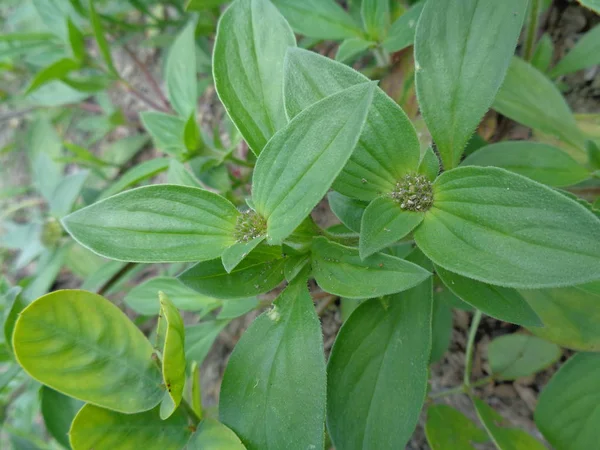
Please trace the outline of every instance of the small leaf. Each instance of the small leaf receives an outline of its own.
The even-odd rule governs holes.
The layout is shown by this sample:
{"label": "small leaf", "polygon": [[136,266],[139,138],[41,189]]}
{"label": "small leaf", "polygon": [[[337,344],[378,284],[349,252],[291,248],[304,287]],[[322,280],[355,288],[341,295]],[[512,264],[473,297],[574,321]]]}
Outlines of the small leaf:
{"label": "small leaf", "polygon": [[546,73],[548,70],[552,61],[554,52],[554,45],[552,40],[550,36],[546,33],[544,33],[538,42],[535,50],[531,60],[531,64],[542,73]]}
{"label": "small leaf", "polygon": [[172,450],[184,448],[191,434],[185,414],[179,410],[166,420],[161,420],[157,408],[146,412],[135,414],[123,414],[87,404],[80,410],[72,424],[70,432],[70,440],[73,450],[105,449],[120,450],[130,450],[134,448],[143,448],[147,450]]}
{"label": "small leaf", "polygon": [[63,223],[68,232],[80,243],[91,250],[101,255],[112,259],[142,262],[170,262],[206,260],[220,256],[224,250],[235,242],[233,235],[238,211],[228,200],[214,193],[200,189],[173,185],[154,185],[127,191],[96,203],[71,214],[63,219]]}
{"label": "small leaf", "polygon": [[554,78],[600,64],[600,26],[599,24],[585,34],[569,52],[549,73],[550,77]]}
{"label": "small leaf", "polygon": [[363,83],[330,96],[303,111],[273,137],[258,158],[254,172],[252,198],[257,212],[267,220],[267,239],[270,244],[279,244],[297,228],[323,197],[352,154],[364,124],[367,112],[371,103],[375,86],[373,83]]}
{"label": "small leaf", "polygon": [[145,128],[149,133],[158,149],[166,153],[176,156],[184,154],[187,148],[184,141],[186,123],[184,119],[172,115],[154,111],[145,111],[139,114]]}
{"label": "small leaf", "polygon": [[283,268],[286,261],[281,252],[281,248],[262,245],[258,247],[247,256],[231,273],[227,273],[223,266],[221,259],[216,259],[198,263],[177,277],[184,283],[200,293],[218,298],[228,299],[245,298],[268,292],[279,284],[284,279]]}
{"label": "small leaf", "polygon": [[496,285],[529,289],[570,285],[594,280],[600,278],[600,222],[592,213],[580,205],[549,188],[516,174],[497,168],[481,168],[472,166],[459,168],[443,173],[434,184],[434,204],[414,233],[416,243],[432,261],[443,268],[470,278]]}
{"label": "small leaf", "polygon": [[[416,132],[411,122],[396,102],[389,97],[380,88],[375,88],[373,101],[357,145],[349,161],[333,184],[333,188],[344,195],[366,201],[370,201],[393,190],[396,184],[404,175],[416,171],[419,162],[420,146]],[[318,54],[300,49],[290,49],[287,54],[284,89],[286,110],[290,118],[297,116],[300,112],[327,96],[369,81],[365,76],[350,68]]]}
{"label": "small leaf", "polygon": [[361,223],[364,212],[369,204],[362,201],[353,199],[332,190],[327,196],[330,207],[332,211],[341,222],[354,232],[360,232]]}
{"label": "small leaf", "polygon": [[176,37],[169,51],[166,64],[165,72],[165,76],[168,98],[176,112],[185,120],[195,113],[198,94],[197,91],[196,58],[195,39],[194,35],[195,25],[195,21],[190,21]]}
{"label": "small leaf", "polygon": [[399,203],[390,197],[385,196],[373,200],[366,209],[363,216],[360,231],[360,239],[359,243],[360,257],[364,259],[369,256],[398,241],[410,233],[423,219],[424,213],[402,210]]}
{"label": "small leaf", "polygon": [[539,441],[522,430],[514,428],[506,428],[498,425],[505,421],[494,409],[478,398],[472,398],[478,416],[495,445],[498,450],[548,450]]}
{"label": "small leaf", "polygon": [[302,255],[293,255],[289,257],[285,265],[284,270],[285,277],[288,282],[290,282],[298,276],[302,271],[310,262],[310,257],[307,253]]}
{"label": "small leaf", "polygon": [[558,449],[587,450],[594,448],[600,440],[600,429],[598,425],[598,419],[600,415],[600,393],[598,389],[598,379],[600,379],[600,353],[578,353],[570,358],[551,379],[539,397],[534,416],[535,422],[539,429],[552,446]]}
{"label": "small leaf", "polygon": [[493,339],[488,346],[488,358],[491,370],[495,377],[506,380],[511,380],[532,375],[548,367],[559,359],[561,355],[561,351],[558,346],[537,337],[523,334],[510,334]]}
{"label": "small leaf", "polygon": [[436,179],[440,171],[440,162],[437,156],[430,145],[422,155],[417,172],[419,174],[425,175],[429,181],[433,181]]}
{"label": "small leaf", "polygon": [[5,293],[2,299],[4,307],[4,313],[3,328],[4,340],[10,348],[13,352],[13,343],[12,338],[15,324],[21,311],[25,308],[27,304],[21,297],[22,288],[19,286],[14,286]]}
{"label": "small leaf", "polygon": [[105,199],[119,193],[128,188],[136,185],[145,180],[162,172],[168,168],[170,163],[169,158],[157,158],[145,161],[133,166],[132,168],[128,170],[116,181],[98,195],[97,200]]}
{"label": "small leaf", "polygon": [[425,427],[425,432],[428,443],[432,450],[475,450],[471,443],[482,443],[489,440],[485,432],[479,428],[463,414],[455,409],[443,404],[437,404],[427,408],[427,421]]}
{"label": "small leaf", "polygon": [[71,51],[74,59],[78,61],[82,61],[85,57],[85,41],[84,37],[82,33],[69,17],[67,20],[67,25],[69,38],[69,42],[71,47]]}
{"label": "small leaf", "polygon": [[90,20],[95,38],[97,42],[100,52],[110,72],[118,79],[119,75],[113,63],[110,49],[103,30],[100,16],[97,13],[94,6],[94,0],[89,0],[89,8]]}
{"label": "small leaf", "polygon": [[62,217],[68,214],[73,208],[73,206],[80,194],[84,184],[90,173],[86,170],[72,173],[63,177],[50,195],[49,201],[50,211],[57,217]]}
{"label": "small leaf", "polygon": [[175,159],[171,159],[169,163],[169,167],[167,173],[167,180],[169,184],[174,184],[192,187],[196,187],[201,188],[202,186],[199,180],[187,170],[185,166],[181,163]]}
{"label": "small leaf", "polygon": [[191,437],[186,448],[189,450],[245,450],[246,448],[234,432],[223,424],[215,420],[207,418],[200,423],[194,433]]}
{"label": "small leaf", "polygon": [[150,343],[136,326],[114,305],[100,296],[86,291],[65,290],[54,292],[39,298],[22,311],[16,324],[13,337],[15,352],[18,362],[31,377],[58,391],[81,400],[128,414],[149,410],[159,403],[163,395],[160,372],[151,357],[153,350]]}
{"label": "small leaf", "polygon": [[189,152],[194,153],[201,148],[202,144],[203,144],[202,139],[198,125],[196,122],[196,113],[192,112],[185,124],[183,136],[183,140],[186,148]]}
{"label": "small leaf", "polygon": [[415,38],[416,27],[425,3],[424,1],[420,1],[412,6],[412,7],[392,23],[388,34],[382,45],[383,48],[390,53],[397,52],[409,46],[413,45]]}
{"label": "small leaf", "polygon": [[369,298],[396,293],[413,287],[428,278],[431,274],[426,270],[410,262],[392,256],[379,253],[362,260],[357,249],[346,247],[320,237],[314,239],[312,264],[314,277],[321,288],[328,292],[342,297],[353,298]]}
{"label": "small leaf", "polygon": [[220,18],[213,54],[213,76],[217,93],[232,120],[254,153],[258,155],[274,133],[287,124],[283,101],[283,61],[287,48],[295,46],[295,37],[289,25],[269,0],[236,0]]}
{"label": "small leaf", "polygon": [[219,334],[230,321],[228,320],[213,320],[190,326],[185,328],[185,345],[186,351],[185,356],[187,361],[195,361],[200,367],[206,357],[213,343]]}
{"label": "small leaf", "polygon": [[273,2],[289,22],[294,31],[307,37],[316,39],[337,40],[359,36],[363,33],[359,26],[349,14],[339,5],[333,0],[273,0]]}
{"label": "small leaf", "polygon": [[460,299],[486,314],[499,320],[526,326],[543,326],[544,324],[521,294],[515,289],[492,285],[464,277],[436,266],[436,272],[447,287]]}
{"label": "small leaf", "polygon": [[432,284],[430,279],[405,292],[381,299],[368,300],[360,304],[340,330],[332,350],[328,365],[327,425],[335,447],[346,450],[394,450],[404,448],[415,429],[427,390],[429,352],[431,344]]}
{"label": "small leaf", "polygon": [[158,293],[161,308],[157,328],[157,343],[161,352],[162,360],[162,370],[163,382],[166,387],[166,391],[160,406],[160,418],[164,420],[171,416],[180,404],[182,398],[186,375],[186,361],[184,349],[185,335],[183,321],[176,307],[162,291]]}
{"label": "small leaf", "polygon": [[265,236],[261,236],[250,240],[247,242],[237,242],[223,252],[222,256],[221,256],[224,268],[229,273],[255,248],[265,239]]}
{"label": "small leaf", "polygon": [[520,0],[489,1],[485,0],[427,0],[417,26],[415,41],[415,70],[417,94],[422,114],[437,146],[445,169],[449,170],[457,165],[467,143],[483,116],[490,106],[504,78],[517,43],[527,8],[527,3]]}
{"label": "small leaf", "polygon": [[77,413],[84,404],[80,401],[66,396],[46,386],[42,386],[40,393],[40,407],[45,426],[49,433],[64,447],[68,449],[70,448],[68,433],[74,418]]}
{"label": "small leaf", "polygon": [[375,42],[366,40],[358,37],[355,37],[344,40],[340,45],[336,54],[335,59],[338,61],[347,63],[351,62],[357,58],[361,54],[370,48],[374,47],[376,44]]}
{"label": "small leaf", "polygon": [[486,146],[471,154],[463,161],[462,165],[489,166],[500,167],[527,177],[544,184],[556,187],[574,185],[590,177],[590,173],[581,165],[562,150],[546,144],[526,141],[505,141]]}
{"label": "small leaf", "polygon": [[224,374],[221,389],[219,408],[220,420],[238,435],[249,450],[278,450],[284,448],[324,448],[325,390],[326,378],[321,327],[304,279],[299,278],[284,290],[275,301],[272,309],[258,317],[243,335],[233,351]]}
{"label": "small leaf", "polygon": [[390,23],[391,18],[390,9],[390,2],[387,0],[362,0],[361,5],[361,15],[364,29],[371,38],[378,41],[382,40],[386,36]]}
{"label": "small leaf", "polygon": [[25,96],[29,94],[48,83],[62,78],[72,71],[77,70],[80,66],[79,62],[69,58],[62,58],[41,70],[36,75],[25,92]]}

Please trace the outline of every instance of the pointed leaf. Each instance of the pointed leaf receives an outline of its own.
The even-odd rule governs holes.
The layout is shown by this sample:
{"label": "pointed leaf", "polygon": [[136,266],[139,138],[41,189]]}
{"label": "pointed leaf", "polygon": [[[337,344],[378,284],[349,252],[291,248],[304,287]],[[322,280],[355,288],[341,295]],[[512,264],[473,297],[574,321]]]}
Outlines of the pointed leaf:
{"label": "pointed leaf", "polygon": [[71,214],[63,219],[63,223],[68,232],[80,243],[94,252],[112,259],[142,262],[169,262],[206,260],[220,256],[224,250],[235,242],[234,232],[238,211],[228,200],[214,193],[200,189],[173,185],[155,185],[130,190],[106,199]]}
{"label": "pointed leaf", "polygon": [[222,260],[225,270],[229,273],[253,250],[267,237],[261,236],[250,240],[247,242],[237,242],[223,252],[222,256]]}
{"label": "pointed leaf", "polygon": [[418,23],[415,39],[415,65],[417,94],[422,113],[439,151],[445,170],[451,169],[457,165],[468,141],[491,104],[502,83],[518,40],[528,4],[520,0],[489,1],[485,0],[427,0]]}
{"label": "pointed leaf", "polygon": [[376,42],[366,40],[362,38],[355,37],[344,40],[340,45],[336,54],[335,59],[338,61],[346,63],[352,62],[354,60],[367,50],[372,47],[376,46]]}
{"label": "pointed leaf", "polygon": [[431,181],[434,181],[437,177],[440,171],[440,162],[437,156],[430,145],[423,154],[420,161],[417,173],[424,175]]}
{"label": "pointed leaf", "polygon": [[548,367],[559,359],[561,355],[561,351],[558,346],[537,337],[523,334],[512,334],[498,337],[492,340],[487,348],[489,364],[493,374],[500,379],[511,380],[532,375]]}
{"label": "pointed leaf", "polygon": [[425,427],[425,431],[428,442],[432,450],[476,450],[471,443],[474,442],[479,443],[486,442],[488,438],[485,432],[479,428],[463,414],[455,409],[443,404],[437,404],[427,408],[427,421]]}
{"label": "pointed leaf", "polygon": [[187,450],[218,450],[245,450],[246,448],[234,432],[223,424],[215,420],[207,418],[201,422],[187,444]]}
{"label": "pointed leaf", "polygon": [[62,78],[72,71],[77,70],[81,66],[79,62],[69,58],[62,58],[46,67],[36,74],[36,75],[25,92],[25,96],[29,94],[48,83]]}
{"label": "pointed leaf", "polygon": [[152,138],[157,148],[166,153],[176,156],[184,154],[186,150],[184,139],[184,134],[186,122],[182,118],[160,112],[152,111],[145,111],[139,114],[145,128]]}
{"label": "pointed leaf", "polygon": [[600,64],[600,25],[597,25],[585,34],[569,52],[551,71],[549,75],[553,78]]}
{"label": "pointed leaf", "polygon": [[152,359],[152,346],[139,329],[114,305],[100,296],[86,291],[66,290],[51,293],[39,298],[22,311],[16,324],[13,339],[17,360],[27,373],[35,379],[60,392],[87,402],[125,413],[134,413],[150,409],[159,403],[163,395],[160,371]]}
{"label": "pointed leaf", "polygon": [[371,38],[378,41],[384,38],[390,25],[391,16],[390,11],[390,2],[387,0],[362,0],[361,5],[361,15],[364,29]]}
{"label": "pointed leaf", "polygon": [[71,47],[71,51],[74,59],[78,61],[82,61],[85,56],[85,41],[84,37],[82,33],[79,29],[73,22],[69,16],[67,19],[67,23],[69,42]]}
{"label": "pointed leaf", "polygon": [[551,37],[546,33],[544,33],[537,43],[536,48],[533,55],[531,59],[531,64],[537,69],[543,73],[546,73],[548,70],[552,61],[554,52],[554,45]]}
{"label": "pointed leaf", "polygon": [[398,18],[391,26],[388,34],[382,45],[383,48],[390,53],[397,52],[409,46],[413,45],[415,37],[417,23],[423,9],[425,2],[421,1],[412,6],[412,7]]}
{"label": "pointed leaf", "polygon": [[304,279],[299,278],[294,283],[290,284],[276,300],[272,309],[258,317],[238,342],[229,360],[222,382],[219,407],[220,420],[236,433],[249,450],[278,450],[284,448],[324,448],[325,389],[326,379],[321,327]]}
{"label": "pointed leaf", "polygon": [[273,244],[280,243],[297,228],[323,197],[352,154],[364,124],[367,112],[371,103],[375,86],[373,83],[364,83],[330,96],[308,108],[296,117],[270,140],[258,159],[254,173],[252,198],[257,212],[267,220],[267,240]]}
{"label": "pointed leaf", "polygon": [[287,124],[283,101],[283,61],[287,48],[295,46],[295,37],[289,25],[269,0],[236,0],[220,18],[213,54],[213,76],[217,92],[229,115],[254,153],[258,155],[272,135]]}
{"label": "pointed leaf", "polygon": [[600,0],[578,0],[579,3],[585,7],[597,13],[598,14],[600,14]]}
{"label": "pointed leaf", "polygon": [[89,7],[90,21],[92,25],[94,36],[101,54],[109,70],[115,77],[119,78],[118,73],[113,63],[109,46],[104,33],[100,17],[97,13],[94,6],[94,0],[89,0]]}
{"label": "pointed leaf", "polygon": [[148,160],[134,166],[128,170],[116,181],[98,195],[98,200],[102,200],[119,193],[128,188],[136,185],[145,180],[150,178],[167,169],[169,165],[169,158],[157,158]]}

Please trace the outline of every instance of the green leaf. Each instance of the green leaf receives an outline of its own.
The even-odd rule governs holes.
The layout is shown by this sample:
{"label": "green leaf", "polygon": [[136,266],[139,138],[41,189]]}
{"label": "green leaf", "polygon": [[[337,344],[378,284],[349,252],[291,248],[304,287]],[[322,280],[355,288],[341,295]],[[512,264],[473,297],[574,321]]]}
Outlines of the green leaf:
{"label": "green leaf", "polygon": [[139,314],[149,316],[158,315],[160,310],[160,304],[158,300],[158,292],[162,291],[166,293],[177,309],[188,311],[198,311],[202,315],[216,308],[220,305],[220,301],[214,298],[202,295],[186,286],[179,280],[173,277],[159,276],[148,280],[136,286],[125,296],[124,300],[128,307],[129,307]]}
{"label": "green leaf", "polygon": [[73,213],[63,219],[63,224],[68,232],[82,245],[101,255],[112,259],[141,262],[170,262],[206,260],[220,256],[225,249],[235,243],[234,232],[238,211],[228,200],[214,193],[200,189],[173,185],[154,185],[130,190],[103,200]]}
{"label": "green leaf", "polygon": [[598,14],[600,14],[600,0],[578,0],[579,3],[583,6],[597,13]]}
{"label": "green leaf", "polygon": [[587,282],[600,278],[600,221],[584,207],[549,188],[516,174],[497,168],[481,168],[472,166],[459,168],[442,174],[434,184],[434,204],[414,233],[415,242],[432,261],[443,268],[464,276],[495,285],[522,288],[556,287]]}
{"label": "green leaf", "polygon": [[71,51],[74,59],[78,61],[82,61],[85,57],[85,41],[84,37],[82,33],[69,17],[67,20],[67,25],[69,38],[69,42],[71,47]]}
{"label": "green leaf", "polygon": [[202,421],[198,426],[195,433],[191,437],[186,448],[189,450],[245,450],[246,448],[234,432],[223,424],[215,420],[207,418]]}
{"label": "green leaf", "polygon": [[486,146],[471,154],[463,161],[462,165],[489,166],[500,167],[527,177],[544,184],[556,187],[574,185],[590,177],[590,173],[581,165],[562,150],[547,144],[525,141],[505,141]]}
{"label": "green leaf", "polygon": [[310,254],[303,254],[301,255],[295,255],[289,256],[284,267],[285,278],[289,283],[297,276],[301,273],[304,268],[310,263]]}
{"label": "green leaf", "polygon": [[561,355],[561,350],[557,345],[546,341],[538,337],[522,334],[510,334],[493,339],[490,343],[487,350],[490,367],[494,376],[504,380],[511,380],[532,375],[548,367],[557,361]]}
{"label": "green leaf", "polygon": [[170,162],[168,158],[157,158],[148,160],[134,166],[128,170],[116,181],[98,195],[98,200],[106,199],[155,175],[162,172],[168,168]]}
{"label": "green leaf", "polygon": [[520,58],[514,57],[507,72],[505,80],[494,101],[493,108],[503,115],[524,125],[557,138],[579,149],[578,154],[581,158],[584,145],[582,134],[568,105],[558,89],[545,75]]}
{"label": "green leaf", "polygon": [[184,137],[186,125],[186,121],[179,117],[172,115],[154,111],[145,111],[140,114],[141,121],[155,143],[156,147],[166,153],[176,156],[184,154],[187,148],[184,141]]}
{"label": "green leaf", "polygon": [[195,110],[189,117],[186,123],[184,128],[183,139],[185,146],[188,151],[193,153],[200,149],[203,144],[202,139],[198,125],[196,122],[196,115]]}
{"label": "green leaf", "polygon": [[96,12],[94,4],[94,0],[89,0],[89,8],[90,20],[98,47],[103,58],[110,73],[117,78],[120,78],[118,73],[113,63],[109,45],[104,34],[100,16]]}
{"label": "green leaf", "polygon": [[332,190],[327,196],[329,205],[332,211],[343,224],[353,231],[360,232],[361,223],[364,212],[368,205],[364,202],[350,198]]}
{"label": "green leaf", "polygon": [[87,402],[128,414],[148,410],[159,403],[163,395],[160,372],[151,357],[153,351],[152,346],[139,329],[114,305],[100,296],[86,291],[65,290],[54,292],[39,298],[22,311],[16,324],[13,337],[14,348],[18,362],[31,377],[60,392]]}
{"label": "green leaf", "polygon": [[339,5],[333,0],[273,0],[273,2],[289,22],[295,32],[310,38],[332,40],[339,40],[358,36],[362,35],[362,31],[359,26],[349,14]]}
{"label": "green leaf", "polygon": [[41,71],[37,73],[25,92],[25,96],[29,94],[46,84],[52,81],[58,80],[80,67],[80,62],[74,60],[69,58],[62,58],[41,70]]}
{"label": "green leaf", "polygon": [[425,175],[428,180],[433,181],[436,179],[440,171],[440,162],[437,156],[433,150],[431,146],[429,146],[422,155],[417,172],[419,174]]}
{"label": "green leaf", "polygon": [[407,11],[392,23],[388,34],[382,45],[383,48],[390,53],[397,52],[409,46],[413,45],[415,38],[415,33],[418,20],[422,12],[425,1],[421,1],[415,4]]}
{"label": "green leaf", "polygon": [[499,425],[505,421],[494,409],[478,398],[472,398],[478,416],[495,445],[498,450],[547,450],[545,446],[524,431],[516,428],[506,428]]}
{"label": "green leaf", "polygon": [[361,5],[361,15],[364,29],[371,38],[378,41],[382,40],[386,35],[391,22],[390,5],[389,0],[362,0]]}
{"label": "green leaf", "polygon": [[68,433],[72,422],[76,414],[83,405],[83,403],[75,399],[66,396],[46,386],[42,386],[40,393],[40,397],[41,411],[45,426],[49,433],[64,447],[68,449],[70,448]]}
{"label": "green leaf", "polygon": [[88,177],[89,173],[86,169],[78,172],[72,173],[62,178],[50,195],[49,204],[51,213],[58,217],[62,217],[68,214],[73,208],[73,206],[79,196],[85,182]]}
{"label": "green leaf", "polygon": [[598,379],[600,379],[600,353],[578,353],[569,359],[552,378],[539,397],[534,416],[535,422],[539,429],[547,440],[557,449],[586,450],[594,448],[600,440],[600,429],[598,425],[600,418],[600,392],[598,388]]}
{"label": "green leaf", "polygon": [[434,291],[433,304],[432,329],[432,346],[430,358],[430,365],[441,360],[448,349],[451,343],[453,324],[453,318],[451,306],[438,292]]}
{"label": "green leaf", "polygon": [[161,353],[162,359],[162,370],[163,382],[166,388],[160,407],[160,418],[164,420],[171,416],[175,411],[179,405],[182,399],[186,376],[186,361],[184,349],[185,335],[184,328],[184,324],[179,312],[176,307],[163,292],[159,292],[160,312],[157,328],[157,345]]}
{"label": "green leaf", "polygon": [[600,25],[597,25],[583,36],[564,58],[560,60],[558,64],[550,71],[549,76],[553,78],[600,64]]}
{"label": "green leaf", "polygon": [[401,239],[410,233],[423,219],[425,213],[402,210],[397,201],[390,197],[384,196],[373,200],[366,209],[362,217],[359,246],[360,256],[363,259]]}
{"label": "green leaf", "polygon": [[361,259],[358,250],[328,241],[324,237],[314,238],[312,264],[314,277],[321,288],[328,292],[342,297],[353,298],[369,298],[396,293],[411,288],[427,279],[431,274],[426,270],[412,263],[396,257],[380,253]]}
{"label": "green leaf", "polygon": [[213,343],[219,334],[230,321],[228,320],[213,320],[190,326],[185,328],[185,345],[186,351],[185,356],[187,361],[195,361],[200,366],[206,357]]}
{"label": "green leaf", "polygon": [[[419,161],[420,145],[413,125],[398,105],[380,89],[376,87],[372,105],[369,111],[358,144],[348,163],[333,185],[334,189],[347,196],[366,201],[370,201],[384,193],[391,192],[402,177],[408,173],[416,171]],[[284,85],[286,108],[289,118],[294,117],[309,106],[326,97],[358,84],[369,82],[366,77],[353,69],[318,54],[300,49],[289,49],[286,60],[286,77]]]}
{"label": "green leaf", "polygon": [[432,450],[475,450],[472,443],[482,443],[488,441],[486,433],[477,426],[463,414],[455,409],[443,404],[437,404],[427,408],[427,421],[425,425],[425,432],[428,443]]}
{"label": "green leaf", "polygon": [[600,351],[600,281],[587,284],[562,288],[535,290],[520,290],[519,292],[527,301],[544,323],[545,327],[529,327],[530,331],[536,335],[566,348],[583,351]]}
{"label": "green leaf", "polygon": [[260,236],[245,242],[237,242],[223,252],[221,257],[224,268],[229,273],[253,250],[262,242],[265,240],[266,236]]}
{"label": "green leaf", "polygon": [[249,254],[231,273],[227,273],[223,266],[221,259],[216,259],[199,263],[187,270],[178,277],[183,283],[200,293],[218,298],[228,299],[243,298],[265,293],[276,287],[284,279],[283,270],[286,261],[281,252],[281,248],[261,245]]}
{"label": "green leaf", "polygon": [[195,23],[192,19],[183,29],[175,39],[169,51],[166,64],[165,73],[165,77],[168,97],[171,104],[177,113],[185,120],[196,112],[196,104],[198,95],[197,90],[196,61],[195,39],[194,35]]}
{"label": "green leaf", "polygon": [[552,40],[550,36],[546,33],[544,33],[538,42],[535,50],[531,60],[531,64],[537,69],[543,73],[546,73],[548,70],[552,61],[554,52],[554,45]]}
{"label": "green leaf", "polygon": [[120,450],[130,450],[134,448],[143,448],[147,450],[178,450],[184,448],[191,434],[185,414],[179,410],[166,420],[161,420],[157,409],[137,414],[123,414],[87,404],[81,409],[75,418],[70,431],[70,439],[73,450],[105,449]]}
{"label": "green leaf", "polygon": [[289,25],[269,0],[236,0],[220,18],[213,54],[213,76],[217,93],[232,120],[254,153],[258,155],[271,137],[278,130],[284,127],[287,123],[283,101],[283,61],[287,48],[295,45],[295,37]]}
{"label": "green leaf", "polygon": [[336,339],[328,364],[328,388],[327,421],[329,432],[335,447],[346,450],[360,449],[367,450],[401,449],[405,447],[416,426],[426,396],[431,338],[432,306],[432,284],[430,279],[408,291],[381,299],[373,299],[361,303],[342,327]]}
{"label": "green leaf", "polygon": [[436,144],[446,170],[456,167],[467,143],[491,104],[502,83],[518,40],[527,8],[527,2],[520,0],[489,1],[485,0],[427,0],[418,23],[415,39],[415,69],[417,94],[422,114]]}
{"label": "green leaf", "polygon": [[361,54],[370,48],[374,47],[376,43],[359,37],[355,37],[344,40],[340,45],[336,54],[335,59],[341,62],[351,62],[357,58]]}
{"label": "green leaf", "polygon": [[224,319],[233,319],[241,316],[259,307],[260,301],[255,297],[251,297],[243,299],[229,300],[223,302],[223,306],[218,315],[217,314],[217,319],[221,320]]}
{"label": "green leaf", "polygon": [[13,345],[12,340],[15,324],[21,311],[24,309],[27,304],[21,297],[22,288],[19,286],[14,286],[7,291],[2,298],[4,310],[3,330],[4,340],[13,352]]}
{"label": "green leaf", "polygon": [[308,291],[305,278],[299,278],[283,291],[275,301],[272,309],[258,317],[251,325],[236,345],[227,365],[222,381],[219,406],[219,419],[237,434],[249,450],[278,450],[284,448],[324,448],[325,391],[326,379],[321,326]]}
{"label": "green leaf", "polygon": [[187,0],[185,7],[186,11],[203,11],[217,7],[223,4],[228,2],[228,0]]}
{"label": "green leaf", "polygon": [[364,83],[330,96],[308,108],[297,116],[271,139],[257,160],[253,180],[252,198],[257,212],[267,220],[267,241],[272,244],[279,244],[297,228],[323,197],[352,154],[362,130],[375,87],[374,83]]}
{"label": "green leaf", "polygon": [[436,266],[436,272],[447,287],[460,299],[486,314],[499,320],[526,326],[543,326],[544,324],[529,304],[517,290],[510,288],[492,285],[464,277]]}
{"label": "green leaf", "polygon": [[199,180],[187,170],[185,166],[181,163],[175,159],[171,159],[169,163],[169,167],[167,173],[167,179],[168,183],[192,187],[196,187],[201,188],[202,186]]}

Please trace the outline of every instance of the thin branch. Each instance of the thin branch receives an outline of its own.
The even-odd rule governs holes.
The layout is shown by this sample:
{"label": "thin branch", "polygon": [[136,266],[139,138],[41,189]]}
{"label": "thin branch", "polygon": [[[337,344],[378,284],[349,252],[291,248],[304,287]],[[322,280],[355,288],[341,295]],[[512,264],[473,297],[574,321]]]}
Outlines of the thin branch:
{"label": "thin branch", "polygon": [[140,69],[142,71],[150,86],[156,94],[167,109],[169,110],[171,109],[170,104],[168,100],[165,96],[156,79],[152,75],[146,66],[128,46],[124,43],[123,48],[132,60]]}
{"label": "thin branch", "polygon": [[103,284],[100,287],[97,291],[98,295],[103,295],[113,286],[126,274],[138,264],[133,262],[129,262],[124,266]]}

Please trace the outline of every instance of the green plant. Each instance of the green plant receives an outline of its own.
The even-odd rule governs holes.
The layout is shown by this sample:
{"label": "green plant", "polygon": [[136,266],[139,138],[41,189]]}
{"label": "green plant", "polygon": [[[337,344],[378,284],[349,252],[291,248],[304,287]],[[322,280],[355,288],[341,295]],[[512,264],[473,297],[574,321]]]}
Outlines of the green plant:
{"label": "green plant", "polygon": [[[110,83],[143,99],[153,110],[139,113],[139,121],[165,156],[124,169],[127,158],[99,157],[84,147],[67,141],[70,159],[62,162],[60,137],[50,150],[36,148],[31,159],[34,168],[55,170],[52,177],[37,175],[38,189],[48,206],[45,230],[33,232],[47,248],[72,248],[96,262],[85,273],[84,289],[49,290],[65,260],[60,258],[35,290],[3,284],[6,358],[19,362],[4,373],[9,382],[23,371],[42,385],[42,413],[48,430],[62,446],[78,449],[285,449],[325,448],[328,438],[337,449],[402,449],[412,435],[424,406],[427,410],[426,435],[432,449],[472,448],[471,443],[492,441],[499,450],[545,448],[542,443],[522,430],[502,426],[502,417],[478,396],[478,386],[530,376],[560,360],[562,347],[579,351],[558,371],[540,397],[534,420],[545,438],[558,449],[591,449],[598,442],[596,381],[600,370],[600,224],[598,206],[559,188],[586,182],[596,187],[600,168],[598,142],[584,132],[551,78],[597,63],[597,27],[553,69],[544,62],[533,36],[542,2],[470,0],[427,0],[404,10],[388,0],[351,1],[349,13],[333,1],[237,0],[219,15],[221,1],[191,0],[185,7],[204,11],[200,18],[186,15],[176,1],[177,19],[159,17],[142,2],[131,2],[158,29],[178,29],[165,61],[166,96],[150,75],[158,100],[147,98],[120,75],[105,36],[105,25],[128,27],[130,23],[76,3],[99,48],[102,64],[87,55],[76,19],[63,20],[71,54],[40,70],[26,88],[27,95],[53,82],[81,89],[72,72],[81,71],[100,93]],[[435,145],[423,145],[413,123],[398,104],[363,73],[297,45],[294,31],[316,39],[345,39],[338,52],[353,56],[372,46],[381,66],[389,64],[387,54],[414,44],[414,78],[419,107]],[[218,413],[205,410],[200,399],[199,368],[217,335],[233,318],[267,305],[236,345],[223,376]],[[447,349],[451,305],[473,312],[466,349],[463,384],[447,390],[428,393],[429,366]],[[197,122],[198,54],[218,15],[211,76],[229,119],[208,132]],[[479,123],[490,108],[539,132],[538,143],[507,141],[472,148]],[[491,376],[472,380],[472,359],[482,314],[528,329],[494,339],[487,350]],[[326,363],[319,317],[312,298],[320,294],[350,310]],[[130,275],[156,263],[168,265],[159,275],[131,289],[122,301],[140,316],[134,322],[107,298]],[[483,428],[436,399],[456,394],[468,394]],[[326,196],[341,225],[320,228],[310,213]],[[54,132],[55,117],[40,116],[30,128],[46,136]],[[64,176],[61,162],[78,163],[91,171]],[[168,182],[127,189],[165,170]],[[115,110],[106,116],[108,125],[137,119]],[[191,311],[204,320],[186,326],[179,311]],[[526,27],[523,58],[514,55],[524,23]],[[277,293],[272,305],[258,295]],[[238,151],[243,138],[250,151]],[[141,134],[138,149],[149,140]],[[363,29],[352,16],[360,13]]]}

